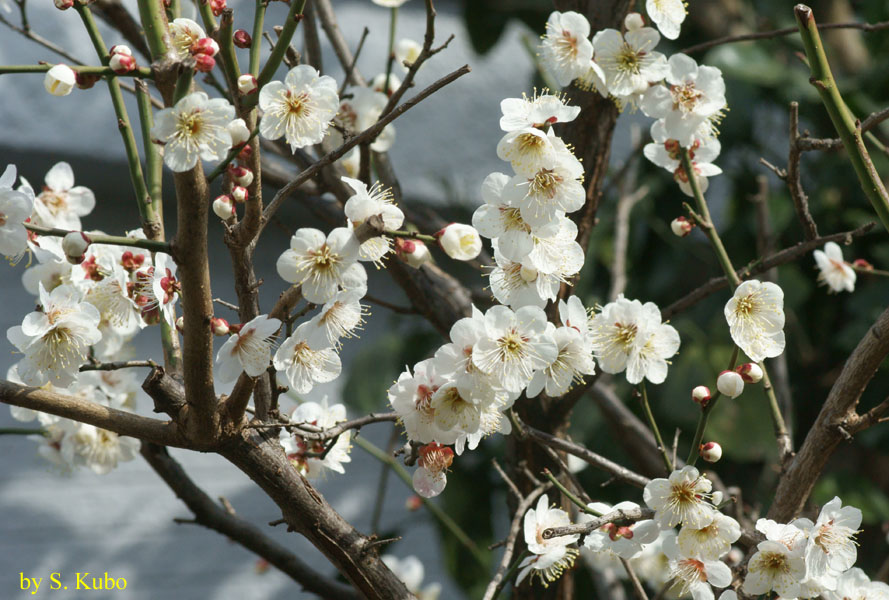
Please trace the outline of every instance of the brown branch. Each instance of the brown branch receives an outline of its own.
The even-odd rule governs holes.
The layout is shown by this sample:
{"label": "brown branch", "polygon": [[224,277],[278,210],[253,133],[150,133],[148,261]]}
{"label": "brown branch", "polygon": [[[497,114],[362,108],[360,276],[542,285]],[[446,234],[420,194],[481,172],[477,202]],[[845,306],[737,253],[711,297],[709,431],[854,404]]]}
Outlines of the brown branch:
{"label": "brown branch", "polygon": [[[828,242],[832,241],[846,244],[850,244],[853,238],[861,236],[867,233],[876,225],[873,221],[853,230],[824,236],[791,246],[742,268],[737,271],[739,278],[743,279],[769,270],[773,268],[793,261]],[[664,320],[671,318],[678,313],[691,307],[710,295],[729,286],[726,276],[711,279],[707,282],[665,308],[660,312]]]}
{"label": "brown branch", "polygon": [[254,525],[239,517],[225,507],[218,504],[192,481],[176,460],[171,457],[164,447],[143,442],[140,453],[154,470],[194,515],[194,523],[216,531],[265,559],[302,586],[305,591],[332,600],[357,600],[358,594],[350,587],[322,576],[277,542],[267,536]]}
{"label": "brown branch", "polygon": [[801,448],[780,479],[774,500],[768,514],[769,518],[785,523],[800,513],[831,454],[848,433],[843,428],[850,422],[854,423],[860,418],[855,411],[859,399],[882,361],[889,353],[889,309],[886,309],[870,328],[847,360],[837,380],[833,385],[816,421],[809,431]]}
{"label": "brown branch", "polygon": [[351,80],[353,85],[366,85],[366,82],[353,64],[355,61],[351,51],[338,25],[330,0],[314,0],[313,4],[317,10],[317,16],[336,54],[341,65],[346,71],[346,81]]}
{"label": "brown branch", "polygon": [[846,431],[852,435],[854,435],[864,430],[887,420],[885,416],[889,409],[889,398],[886,398],[879,404],[868,411],[864,414],[851,417],[845,427]]}
{"label": "brown branch", "polygon": [[583,523],[545,529],[542,533],[543,539],[551,539],[555,537],[559,537],[578,534],[587,534],[598,529],[606,524],[618,522],[629,524],[642,520],[651,519],[654,515],[655,511],[651,509],[642,507],[634,509],[622,509],[614,510],[602,516]]}
{"label": "brown branch", "polygon": [[369,29],[365,26],[353,56],[352,56],[348,66],[344,66],[345,74],[343,81],[338,93],[341,98],[349,82],[353,80],[357,62],[367,37],[369,33]]}
{"label": "brown branch", "polygon": [[435,82],[384,116],[376,123],[317,161],[310,167],[302,171],[300,175],[281,189],[265,209],[259,231],[265,227],[285,199],[305,182],[314,177],[324,168],[340,158],[357,145],[366,140],[375,138],[383,129],[388,124],[417,104],[442,88],[471,71],[469,65],[465,65]]}
{"label": "brown branch", "polygon": [[[781,37],[798,33],[799,29],[795,26],[769,31],[728,36],[684,48],[681,52],[685,54],[690,54],[702,51],[725,44]],[[872,24],[851,22],[843,23],[830,23],[818,24],[818,30],[845,29],[855,29],[867,32],[881,31],[889,28],[889,20]]]}
{"label": "brown branch", "polygon": [[121,361],[102,363],[89,363],[80,366],[79,370],[80,372],[91,371],[106,371],[117,370],[125,368],[130,368],[145,367],[154,368],[158,366],[154,361],[150,360],[142,361],[135,360],[131,361]]}
{"label": "brown branch", "polygon": [[785,180],[799,220],[803,228],[805,239],[812,240],[818,237],[817,227],[810,212],[808,204],[808,198],[801,184],[800,167],[801,153],[799,127],[799,111],[797,102],[791,102],[790,107],[789,130],[789,147],[787,175]]}
{"label": "brown branch", "polygon": [[78,398],[61,394],[44,389],[20,385],[4,380],[0,380],[0,401],[5,403],[70,419],[124,435],[160,444],[184,448],[193,447],[180,434],[175,424],[130,413]]}
{"label": "brown branch", "polygon": [[373,413],[351,420],[338,423],[334,426],[326,429],[317,427],[307,423],[254,423],[246,427],[256,429],[263,429],[284,428],[306,439],[324,441],[336,438],[348,430],[354,429],[358,430],[369,424],[383,422],[396,422],[399,416],[396,412],[388,413]]}
{"label": "brown branch", "polygon": [[[839,138],[813,138],[806,136],[799,138],[799,146],[802,151],[820,150],[823,151],[838,150],[844,147],[842,140]],[[889,107],[871,114],[866,119],[861,122],[861,132],[867,132],[889,118]]]}

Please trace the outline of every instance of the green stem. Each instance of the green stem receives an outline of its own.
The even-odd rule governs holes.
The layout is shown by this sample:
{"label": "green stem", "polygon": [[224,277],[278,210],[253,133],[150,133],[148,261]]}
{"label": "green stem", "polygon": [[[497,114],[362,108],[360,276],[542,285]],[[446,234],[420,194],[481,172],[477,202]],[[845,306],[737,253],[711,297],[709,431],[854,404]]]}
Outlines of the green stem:
{"label": "green stem", "polygon": [[832,74],[812,11],[809,7],[800,4],[795,7],[795,14],[812,74],[810,81],[816,88],[841,139],[864,192],[884,226],[889,232],[889,196],[872,163],[862,138],[860,123],[851,112],[842,97]]}
{"label": "green stem", "polygon": [[[86,75],[109,76],[152,78],[153,76],[150,68],[146,67],[138,67],[130,72],[118,75],[110,67],[104,66],[87,66],[67,65],[74,71],[80,74]],[[38,64],[34,65],[8,65],[0,66],[0,74],[33,73],[44,73],[54,67],[54,64]]]}
{"label": "green stem", "polygon": [[[243,143],[233,148],[229,152],[225,159],[214,168],[207,176],[208,182],[211,182],[222,174],[228,166],[238,155],[243,147]],[[251,131],[250,136],[245,144],[250,142],[258,133],[259,129],[258,126]]]}
{"label": "green stem", "polygon": [[425,234],[415,231],[397,230],[399,231],[387,231],[385,234],[392,237],[397,237],[415,239],[434,244],[438,244],[438,238],[432,235]]}
{"label": "green stem", "polygon": [[396,6],[391,8],[389,35],[389,41],[386,74],[384,82],[383,93],[389,96],[390,80],[395,57],[394,49],[396,32],[397,25],[398,9]]}
{"label": "green stem", "polygon": [[[95,234],[85,234],[90,240],[92,244],[103,244],[142,248],[154,252],[159,252],[170,253],[170,246],[167,242],[118,236],[114,236]],[[45,235],[57,237],[63,237],[72,232],[71,230],[45,227],[29,223],[24,223],[25,228],[40,235]]]}
{"label": "green stem", "polygon": [[[166,54],[167,48],[166,37],[167,33],[165,16],[163,13],[163,2],[160,0],[138,0],[138,8],[141,22],[151,55],[153,60],[158,60]],[[174,9],[174,15],[178,13]]]}
{"label": "green stem", "polygon": [[871,269],[858,267],[851,265],[852,269],[858,273],[865,275],[872,275],[876,276],[889,277],[889,271],[883,270]]}
{"label": "green stem", "polygon": [[[686,464],[690,466],[694,466],[699,456],[699,450],[707,424],[709,416],[720,398],[722,394],[717,389],[716,393],[712,395],[706,406],[702,407],[702,409],[696,429]],[[735,345],[727,370],[733,370],[736,365],[739,353],[739,348]]]}
{"label": "green stem", "polygon": [[252,34],[252,41],[249,53],[249,72],[255,77],[259,77],[260,62],[264,21],[268,0],[256,0],[254,16],[254,24]]}
{"label": "green stem", "polygon": [[[283,59],[298,25],[302,18],[306,0],[292,0],[289,11],[278,39],[257,79],[257,86],[258,90],[270,82]],[[256,104],[259,93],[246,97],[244,104],[249,105]]]}
{"label": "green stem", "polygon": [[212,35],[213,31],[217,29],[217,23],[209,2],[206,0],[197,0],[199,10],[207,35]]}
{"label": "green stem", "polygon": [[177,79],[174,91],[172,104],[175,106],[179,101],[191,92],[194,73],[194,70],[190,68],[184,68]]}
{"label": "green stem", "polygon": [[160,226],[162,211],[162,175],[163,167],[158,146],[152,142],[150,131],[153,125],[153,115],[150,96],[146,85],[140,80],[136,80],[136,88],[137,104],[139,113],[145,162],[145,171],[147,178],[147,187],[150,203],[143,217],[150,222],[157,223],[162,234],[162,226]]}
{"label": "green stem", "polygon": [[46,435],[47,433],[44,429],[40,428],[0,428],[0,435]]}
{"label": "green stem", "polygon": [[649,404],[645,383],[643,379],[639,386],[643,408],[650,427],[655,437],[658,446],[658,450],[661,452],[667,472],[672,473],[673,469],[673,465],[657,425]]}
{"label": "green stem", "polygon": [[507,571],[492,595],[490,600],[495,600],[499,597],[500,593],[504,588],[506,583],[510,581],[513,576],[518,569],[521,563],[530,553],[525,549],[514,561]]}
{"label": "green stem", "polygon": [[589,508],[585,503],[563,485],[552,473],[549,469],[544,469],[543,473],[561,492],[565,496],[583,512],[595,516],[603,516],[599,512]]}
{"label": "green stem", "polygon": [[220,22],[220,26],[217,36],[217,40],[220,47],[219,56],[221,60],[223,70],[228,81],[229,90],[234,98],[238,98],[238,79],[240,76],[240,70],[233,41],[233,15],[231,9],[226,9],[223,13]]}
{"label": "green stem", "polygon": [[777,398],[764,362],[762,360],[759,365],[763,373],[762,381],[768,402],[774,426],[776,436],[782,456],[781,461],[786,457],[783,455],[791,450],[790,442],[790,438]]}
{"label": "green stem", "polygon": [[704,221],[697,223],[707,236],[727,277],[734,287],[738,286],[741,282],[731,262],[712,221],[707,203],[702,192],[687,149],[681,148],[681,161],[693,194],[699,215],[694,218]]}
{"label": "green stem", "polygon": [[[142,218],[146,220],[145,208],[151,202],[143,175],[141,164],[132,127],[125,106],[119,82],[116,77],[108,77],[107,82],[112,102],[118,122],[118,127],[124,144],[132,184]],[[108,53],[89,8],[89,7],[76,1],[74,6],[80,16],[92,42],[98,56],[102,62],[108,62]]]}
{"label": "green stem", "polygon": [[[449,515],[434,503],[425,498],[420,497],[423,504],[470,552],[480,565],[487,568],[488,564],[487,558],[471,539]],[[396,460],[368,441],[362,436],[356,436],[351,439],[372,456],[381,462],[390,466],[393,470],[409,489],[413,490],[412,476]]]}

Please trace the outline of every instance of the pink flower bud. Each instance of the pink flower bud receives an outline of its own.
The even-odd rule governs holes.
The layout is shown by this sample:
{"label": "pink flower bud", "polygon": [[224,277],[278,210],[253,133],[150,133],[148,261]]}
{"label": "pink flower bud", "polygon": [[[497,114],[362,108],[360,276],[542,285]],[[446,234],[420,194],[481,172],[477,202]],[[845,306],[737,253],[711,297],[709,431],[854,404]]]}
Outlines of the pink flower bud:
{"label": "pink flower bud", "polygon": [[244,203],[247,199],[249,195],[248,191],[245,187],[241,186],[236,186],[232,189],[231,196],[236,202],[240,203]]}
{"label": "pink flower bud", "polygon": [[119,53],[117,54],[112,54],[109,62],[109,66],[116,74],[121,75],[128,73],[136,69],[136,61],[134,57],[126,54]]}
{"label": "pink flower bud", "polygon": [[101,78],[101,76],[92,74],[84,74],[79,72],[75,72],[75,78],[76,86],[80,89],[89,89],[93,87]]}
{"label": "pink flower bud", "polygon": [[249,144],[245,144],[237,156],[237,159],[241,162],[247,162],[250,158],[252,156],[253,150]]}
{"label": "pink flower bud", "polygon": [[209,0],[209,5],[214,16],[219,17],[226,8],[226,0]]}
{"label": "pink flower bud", "polygon": [[239,334],[240,331],[243,325],[244,324],[229,324],[229,333],[232,335]]}
{"label": "pink flower bud", "polygon": [[419,510],[422,506],[422,499],[417,495],[415,494],[408,497],[405,504],[405,508],[409,511],[413,512]]}
{"label": "pink flower bud", "polygon": [[435,234],[440,246],[448,256],[454,259],[466,261],[474,259],[480,254],[482,247],[481,239],[476,229],[469,225],[457,223],[452,223]]}
{"label": "pink flower bud", "polygon": [[225,319],[213,317],[211,321],[210,325],[212,333],[217,336],[223,336],[229,334],[229,327],[228,323]]}
{"label": "pink flower bud", "polygon": [[695,226],[695,224],[687,220],[683,215],[674,219],[671,223],[671,229],[674,234],[679,237],[685,237],[690,233]]}
{"label": "pink flower bud", "polygon": [[409,265],[415,268],[419,268],[424,264],[431,260],[431,254],[427,246],[421,241],[402,238],[395,238],[395,248],[397,256]]}
{"label": "pink flower bud", "polygon": [[66,10],[74,6],[74,0],[54,0],[54,4],[57,9],[62,10]]}
{"label": "pink flower bud", "polygon": [[197,71],[206,73],[212,71],[215,65],[215,60],[213,57],[206,54],[195,54],[194,58],[196,62],[196,67],[195,67]]}
{"label": "pink flower bud", "polygon": [[725,370],[721,372],[717,380],[717,388],[719,392],[731,398],[736,398],[742,394],[744,387],[744,382],[742,378],[737,372]]}
{"label": "pink flower bud", "polygon": [[245,48],[249,48],[252,44],[252,39],[250,35],[245,29],[239,29],[233,32],[233,42],[236,47],[244,49]]}
{"label": "pink flower bud", "polygon": [[870,271],[874,269],[873,265],[864,259],[859,258],[852,261],[852,266],[857,269],[863,270]]}
{"label": "pink flower bud", "polygon": [[757,383],[763,378],[763,372],[760,366],[755,363],[746,363],[741,365],[735,369],[741,376],[745,383]]}
{"label": "pink flower bud", "polygon": [[120,54],[128,56],[133,56],[131,49],[125,45],[119,44],[111,47],[108,53],[112,56],[116,54]]}
{"label": "pink flower bud", "polygon": [[228,173],[231,180],[235,183],[240,186],[248,187],[253,182],[254,176],[252,171],[245,167],[232,164],[228,168]]}
{"label": "pink flower bud", "polygon": [[214,200],[212,207],[215,214],[224,221],[230,219],[234,213],[234,206],[231,198],[226,195],[221,195]]}
{"label": "pink flower bud", "polygon": [[212,57],[218,53],[219,47],[216,41],[209,37],[205,37],[198,40],[191,46],[190,51],[192,55],[196,56],[202,54]]}
{"label": "pink flower bud", "polygon": [[79,264],[83,262],[84,258],[84,254],[92,242],[87,235],[78,231],[73,231],[64,236],[62,243],[62,249],[65,254],[68,261],[72,264]]}
{"label": "pink flower bud", "polygon": [[184,333],[184,316],[180,316],[176,319],[175,324],[176,330],[180,333]]}
{"label": "pink flower bud", "polygon": [[713,463],[717,462],[722,457],[722,448],[717,442],[708,442],[701,445],[699,451],[700,455],[705,461]]}
{"label": "pink flower bud", "polygon": [[692,398],[694,402],[700,404],[703,408],[708,404],[711,398],[711,393],[708,387],[702,385],[695,387],[692,391]]}
{"label": "pink flower bud", "polygon": [[238,81],[238,89],[241,94],[246,95],[255,93],[257,89],[257,80],[253,75],[249,74],[239,76]]}

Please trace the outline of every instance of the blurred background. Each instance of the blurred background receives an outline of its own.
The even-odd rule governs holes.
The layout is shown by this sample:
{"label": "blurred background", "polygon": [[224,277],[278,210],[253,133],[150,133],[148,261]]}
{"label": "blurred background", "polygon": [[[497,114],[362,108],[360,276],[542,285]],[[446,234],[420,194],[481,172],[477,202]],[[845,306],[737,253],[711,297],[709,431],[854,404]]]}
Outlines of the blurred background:
{"label": "blurred background", "polygon": [[[103,477],[81,471],[62,479],[35,455],[36,444],[20,436],[0,436],[0,582],[2,597],[18,597],[19,577],[81,571],[126,577],[133,598],[300,598],[292,581],[274,569],[262,573],[255,556],[208,530],[171,521],[190,514],[140,458]],[[420,87],[468,62],[474,71],[396,120],[397,140],[390,154],[409,205],[437,207],[447,219],[468,222],[479,201],[478,187],[489,172],[509,170],[496,156],[500,100],[543,86],[534,52],[552,5],[544,0],[438,1],[437,37],[456,39],[419,72]],[[763,245],[780,250],[804,239],[784,183],[760,164],[760,157],[783,169],[787,163],[789,102],[800,102],[800,128],[819,138],[836,135],[800,61],[800,38],[795,36],[727,45],[691,55],[724,71],[730,109],[721,125],[722,154],[716,162],[726,173],[710,180],[713,216],[736,267],[757,259]],[[721,272],[702,234],[674,238],[668,226],[686,200],[668,174],[640,157],[651,120],[627,110],[618,121],[612,164],[577,294],[587,307],[610,300],[617,205],[629,207],[626,296],[665,307]],[[93,188],[98,204],[83,226],[116,234],[139,223],[110,103],[102,85],[58,99],[43,92],[41,75],[0,76],[0,168],[11,162],[37,188],[50,166],[63,159],[73,166],[77,184]],[[830,295],[818,285],[811,254],[772,273],[786,293],[787,352],[771,366],[799,446],[849,353],[889,300],[889,280],[860,275],[854,294]],[[386,409],[386,391],[404,367],[429,356],[443,341],[422,319],[373,305],[362,337],[343,346],[344,375],[303,398],[346,403],[350,416]],[[699,411],[689,398],[693,386],[710,385],[728,361],[732,346],[721,310],[729,295],[723,290],[672,318],[683,340],[665,383],[648,389],[664,437],[681,429],[680,456],[686,456]],[[866,431],[836,453],[811,499],[821,505],[836,494],[865,512],[858,565],[874,575],[889,554],[889,433],[885,424]],[[407,510],[410,491],[397,477],[389,476],[378,522],[381,537],[404,536],[386,550],[397,556],[417,555],[426,565],[426,580],[443,584],[442,598],[478,598],[490,572],[470,561],[466,550],[426,512]],[[771,469],[776,447],[759,386],[716,410],[706,437],[722,443],[725,455],[715,471],[729,484],[742,486],[748,507],[767,509],[778,473]],[[503,457],[505,441],[497,435],[455,462],[446,491],[436,501],[483,548],[504,538],[507,519],[503,484],[489,466],[491,457]],[[889,105],[889,30],[870,33],[846,29],[825,34],[828,55],[847,104],[860,118]],[[804,154],[801,179],[821,235],[852,229],[876,219],[843,152]],[[663,40],[657,49],[668,55],[716,37],[793,26],[792,1],[717,0],[693,3],[678,41]],[[210,496],[226,496],[240,515],[261,526],[281,513],[246,477],[219,457],[171,451]],[[382,467],[356,446],[346,476],[330,475],[317,486],[338,510],[361,531],[370,531]],[[389,11],[366,0],[333,2],[345,36],[354,49],[365,25],[371,32],[358,64],[368,78],[385,70]],[[265,310],[285,287],[273,267],[292,230],[305,226],[325,227],[295,202],[280,212],[280,227],[269,228],[256,253]],[[88,63],[94,61],[91,45],[75,14],[35,3],[27,8],[34,30]],[[629,465],[633,460],[589,396],[576,405],[571,435],[594,450]],[[889,1],[824,0],[813,4],[818,22],[889,20]],[[33,309],[31,297],[18,285],[25,265],[0,265],[3,332]],[[58,61],[42,48],[0,25],[0,65]],[[211,218],[213,295],[233,302],[229,260],[219,224]],[[889,269],[889,245],[879,226],[844,249],[846,259],[864,258],[880,269]],[[578,475],[593,499],[612,503],[638,497],[638,492],[615,484],[601,487],[608,477],[588,469]],[[426,22],[421,0],[411,0],[399,10],[398,35],[421,41]],[[325,574],[334,572],[322,556],[297,535],[265,529]],[[370,294],[399,307],[408,302],[384,273],[371,273]],[[160,360],[158,328],[147,329],[136,339],[131,358]],[[885,363],[861,400],[865,410],[889,395]],[[394,443],[390,424],[369,425],[361,434],[382,448]],[[477,273],[438,257],[442,266],[476,289],[488,285]],[[638,415],[639,407],[626,383],[603,379],[596,385],[609,387]],[[236,27],[251,28],[253,3],[233,1]],[[323,37],[325,71],[341,81],[342,71]],[[593,577],[578,568],[578,596],[593,593]],[[887,154],[871,148],[878,171],[889,174]],[[287,6],[271,4],[267,23],[281,22]],[[768,232],[757,224],[755,198],[763,199]],[[0,359],[0,375],[17,359],[5,351]],[[108,45],[121,40],[100,22]],[[877,127],[875,137],[885,144],[889,128]],[[3,409],[0,427],[16,425]],[[167,223],[175,223],[172,202],[167,202]],[[143,396],[139,411],[150,414],[150,403]]]}

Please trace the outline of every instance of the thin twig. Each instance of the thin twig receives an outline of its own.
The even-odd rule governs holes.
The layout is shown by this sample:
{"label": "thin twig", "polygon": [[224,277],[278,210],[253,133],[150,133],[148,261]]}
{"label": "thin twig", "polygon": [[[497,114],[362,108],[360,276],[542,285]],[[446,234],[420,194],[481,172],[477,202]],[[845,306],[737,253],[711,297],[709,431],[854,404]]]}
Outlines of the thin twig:
{"label": "thin twig", "polygon": [[83,372],[90,371],[108,371],[126,368],[132,368],[143,367],[154,368],[158,366],[153,360],[134,360],[132,361],[121,361],[101,363],[89,363],[80,366],[79,371]]}
{"label": "thin twig", "polygon": [[638,521],[653,518],[655,511],[649,508],[644,508],[640,507],[633,509],[620,509],[614,510],[604,515],[582,523],[559,527],[546,528],[542,533],[543,539],[550,539],[569,535],[586,534],[596,530],[609,523],[622,523],[631,524]]}

